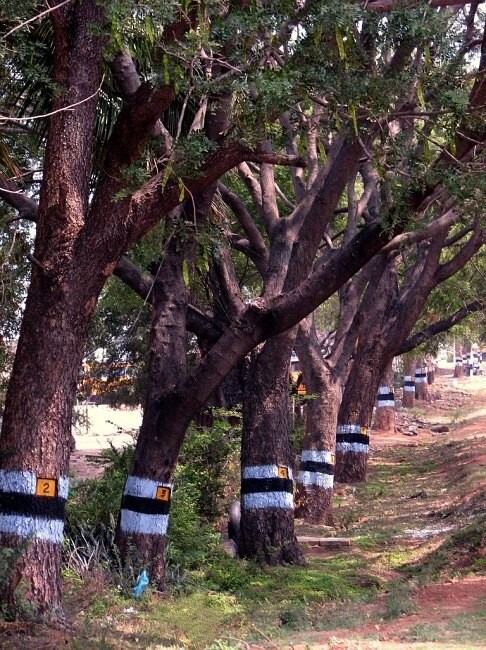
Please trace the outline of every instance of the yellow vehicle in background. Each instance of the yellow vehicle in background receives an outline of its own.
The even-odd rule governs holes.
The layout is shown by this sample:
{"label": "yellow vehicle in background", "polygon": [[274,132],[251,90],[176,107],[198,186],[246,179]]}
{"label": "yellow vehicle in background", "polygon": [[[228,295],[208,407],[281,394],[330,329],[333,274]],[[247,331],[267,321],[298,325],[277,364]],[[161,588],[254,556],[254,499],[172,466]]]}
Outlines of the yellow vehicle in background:
{"label": "yellow vehicle in background", "polygon": [[104,398],[123,389],[131,387],[134,382],[132,366],[127,362],[118,362],[114,363],[91,361],[89,362],[84,362],[80,379],[78,383],[78,392],[81,399],[86,400],[103,401]]}

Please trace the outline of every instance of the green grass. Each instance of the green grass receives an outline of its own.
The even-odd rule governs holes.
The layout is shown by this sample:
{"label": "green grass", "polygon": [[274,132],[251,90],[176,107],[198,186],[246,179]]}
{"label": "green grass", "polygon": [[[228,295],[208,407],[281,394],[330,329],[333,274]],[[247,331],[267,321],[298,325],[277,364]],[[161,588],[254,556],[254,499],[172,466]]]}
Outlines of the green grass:
{"label": "green grass", "polygon": [[416,577],[423,582],[435,581],[442,576],[455,576],[467,573],[484,573],[486,563],[483,557],[477,555],[486,542],[486,516],[479,515],[469,524],[454,533],[438,548],[425,557],[421,557],[420,561],[404,565],[402,569],[406,575]]}
{"label": "green grass", "polygon": [[[372,599],[381,587],[380,581],[366,571],[366,562],[361,558],[345,553],[323,560],[313,558],[306,567],[280,567],[264,569],[250,562],[235,560],[223,556],[205,569],[188,576],[183,590],[175,591],[162,599],[150,593],[139,601],[122,597],[116,589],[104,589],[92,598],[79,622],[82,635],[100,647],[127,648],[137,647],[134,640],[138,638],[147,644],[163,630],[164,643],[178,647],[193,649],[228,647],[228,639],[252,638],[256,640],[281,637],[293,630],[322,629],[323,615],[339,603],[360,603]],[[68,576],[72,594],[76,595],[84,587]]]}
{"label": "green grass", "polygon": [[390,585],[389,592],[387,595],[384,619],[393,619],[403,615],[406,615],[416,611],[416,608],[411,593],[409,585],[403,582],[395,582]]}

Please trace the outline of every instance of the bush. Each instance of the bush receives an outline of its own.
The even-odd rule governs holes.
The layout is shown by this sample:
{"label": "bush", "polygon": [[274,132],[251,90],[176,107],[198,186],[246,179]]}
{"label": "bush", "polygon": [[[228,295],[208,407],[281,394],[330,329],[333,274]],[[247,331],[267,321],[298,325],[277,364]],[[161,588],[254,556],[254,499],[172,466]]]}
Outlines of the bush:
{"label": "bush", "polygon": [[[211,428],[190,427],[181,451],[180,461],[176,475],[176,488],[192,490],[195,501],[194,505],[198,514],[208,522],[213,522],[220,517],[228,500],[225,490],[227,485],[233,481],[233,486],[232,494],[239,491],[239,474],[238,460],[241,437],[240,428],[232,426],[227,419],[228,412],[219,410]],[[236,484],[234,484],[234,476],[238,477]],[[233,499],[231,494],[229,500]]]}
{"label": "bush", "polygon": [[[219,536],[209,524],[215,521],[222,513],[225,499],[225,487],[230,476],[234,478],[239,440],[239,431],[230,425],[226,419],[216,419],[211,429],[191,428],[183,447],[180,464],[176,473],[168,536],[169,543],[167,553],[169,580],[179,581],[182,573],[206,565],[221,554]],[[103,453],[107,463],[105,472],[100,478],[83,481],[73,488],[67,506],[66,529],[66,540],[64,550],[65,564],[76,573],[83,573],[97,564],[109,569],[118,583],[125,587],[130,584],[136,572],[129,567],[123,569],[114,542],[114,533],[125,480],[133,462],[134,446],[127,446],[120,451],[112,447]]]}

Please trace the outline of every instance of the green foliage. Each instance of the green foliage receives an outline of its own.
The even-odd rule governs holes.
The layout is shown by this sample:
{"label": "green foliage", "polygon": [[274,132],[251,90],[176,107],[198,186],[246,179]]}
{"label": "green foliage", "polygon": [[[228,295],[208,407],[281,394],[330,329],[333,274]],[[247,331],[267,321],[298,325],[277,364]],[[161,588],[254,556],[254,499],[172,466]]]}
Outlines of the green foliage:
{"label": "green foliage", "polygon": [[106,461],[106,469],[100,478],[85,480],[74,487],[67,503],[66,514],[66,522],[68,534],[80,526],[97,527],[113,527],[117,515],[126,478],[132,465],[134,448],[129,445],[120,450],[113,447],[101,453]]}
{"label": "green foliage", "polygon": [[[209,524],[222,515],[226,498],[225,489],[230,471],[234,476],[234,463],[239,440],[239,430],[228,423],[227,418],[215,418],[214,426],[209,429],[193,427],[190,431],[182,452],[181,462],[176,474],[169,526],[167,558],[169,567],[169,578],[179,582],[185,572],[207,564],[210,558],[221,556],[219,536]],[[72,567],[91,568],[86,562],[87,556],[94,551],[96,556],[115,573],[118,583],[122,580],[130,587],[136,574],[136,556],[133,557],[133,570],[123,573],[113,540],[114,529],[125,481],[133,462],[134,446],[127,446],[121,450],[109,449],[103,453],[107,463],[105,473],[99,478],[84,481],[75,486],[68,502],[66,528],[68,539],[65,556],[70,558]]]}
{"label": "green foliage", "polygon": [[385,618],[390,619],[396,618],[403,615],[411,613],[415,611],[415,606],[410,593],[410,588],[406,583],[400,582],[394,582],[390,587],[386,602]]}
{"label": "green foliage", "polygon": [[184,442],[176,475],[177,484],[180,490],[185,492],[187,487],[194,490],[196,512],[209,522],[213,522],[221,516],[223,507],[225,503],[225,493],[230,475],[234,477],[239,450],[240,440],[240,427],[229,424],[228,417],[237,420],[238,414],[231,416],[224,410],[218,410],[213,425],[209,428],[190,427]]}

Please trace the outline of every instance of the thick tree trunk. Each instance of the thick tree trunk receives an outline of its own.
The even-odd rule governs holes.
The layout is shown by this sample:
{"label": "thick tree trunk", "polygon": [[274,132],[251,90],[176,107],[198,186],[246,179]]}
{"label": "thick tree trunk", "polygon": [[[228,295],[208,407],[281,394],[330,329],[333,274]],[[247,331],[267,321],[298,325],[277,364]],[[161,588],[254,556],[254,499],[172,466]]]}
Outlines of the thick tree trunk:
{"label": "thick tree trunk", "polygon": [[375,277],[370,279],[370,287],[375,289],[369,294],[364,313],[360,315],[362,322],[359,332],[359,339],[352,367],[344,389],[343,396],[339,412],[336,433],[336,458],[335,477],[338,482],[358,482],[365,481],[369,448],[369,435],[374,405],[381,377],[393,357],[386,348],[387,342],[383,335],[384,324],[390,318],[390,305],[394,295],[395,273],[395,259],[383,257],[380,265],[375,272]]}
{"label": "thick tree trunk", "polygon": [[338,385],[330,381],[326,390],[318,393],[316,398],[310,401],[307,406],[306,427],[296,484],[296,516],[312,523],[319,523],[332,524],[331,503],[333,492],[335,456],[335,435],[339,405],[340,389]]}
{"label": "thick tree trunk", "polygon": [[182,267],[184,256],[184,247],[174,236],[168,244],[166,254],[154,280],[152,299],[152,317],[148,387],[143,416],[132,473],[126,481],[121,507],[116,537],[123,559],[131,563],[136,572],[146,568],[152,584],[158,589],[163,590],[165,586],[165,557],[166,539],[172,490],[172,479],[180,448],[191,415],[178,417],[174,408],[177,398],[174,392],[177,384],[186,375],[186,324],[187,292],[183,279]]}
{"label": "thick tree trunk", "polygon": [[0,441],[0,545],[23,549],[3,589],[2,599],[15,607],[17,587],[22,586],[22,597],[27,598],[39,616],[55,619],[62,616],[60,585],[60,550],[63,537],[64,509],[68,488],[69,455],[72,447],[71,422],[77,377],[81,363],[88,324],[106,275],[101,266],[88,264],[90,252],[82,244],[88,205],[88,181],[90,177],[96,106],[95,93],[100,84],[103,42],[100,33],[102,8],[90,0],[81,0],[60,8],[51,17],[54,25],[55,57],[54,70],[58,91],[54,105],[54,109],[76,102],[80,103],[75,110],[57,112],[51,117],[44,166],[44,174],[37,218],[37,228],[32,273],[15,361],[8,389]]}
{"label": "thick tree trunk", "polygon": [[427,374],[427,366],[423,360],[419,360],[415,373],[415,389],[416,391],[415,396],[418,401],[429,401],[430,398],[428,389]]}
{"label": "thick tree trunk", "polygon": [[369,447],[369,438],[373,407],[379,383],[380,372],[373,360],[369,359],[370,364],[361,358],[356,358],[345,388],[339,412],[336,433],[336,456],[335,475],[336,481],[343,483],[351,483],[364,481],[366,476]]}
{"label": "thick tree trunk", "polygon": [[310,317],[300,325],[296,343],[296,349],[302,366],[304,379],[308,392],[313,398],[307,403],[306,414],[305,431],[299,469],[296,479],[296,516],[312,523],[332,524],[331,506],[334,478],[335,446],[335,434],[340,398],[340,385],[333,376],[332,367],[323,359],[317,335]]}
{"label": "thick tree trunk", "polygon": [[473,353],[474,357],[473,373],[476,376],[480,374],[481,362],[481,353],[477,351]]}
{"label": "thick tree trunk", "polygon": [[373,428],[378,431],[395,432],[395,399],[393,383],[394,374],[391,362],[383,375],[382,381],[378,389],[378,393],[376,405],[376,409],[373,424]]}
{"label": "thick tree trunk", "polygon": [[[64,508],[68,493],[69,457],[73,447],[71,427],[77,380],[82,360],[88,324],[104,278],[90,276],[86,269],[85,280],[91,284],[86,287],[77,273],[67,274],[63,263],[60,268],[53,267],[50,273],[34,266],[14,366],[8,389],[0,441],[0,539],[3,546],[18,546],[19,538],[27,543],[5,589],[4,598],[13,604],[17,587],[21,581],[39,615],[55,618],[61,616],[59,572],[60,564],[60,546],[63,538]],[[36,246],[38,259],[45,260],[41,247]]]}
{"label": "thick tree trunk", "polygon": [[259,354],[252,361],[243,401],[243,425],[241,463],[242,480],[241,495],[241,523],[239,552],[241,556],[272,565],[303,563],[303,556],[296,539],[294,528],[294,508],[292,458],[289,436],[290,428],[289,417],[288,366],[295,335],[292,331],[270,339]]}
{"label": "thick tree trunk", "polygon": [[408,408],[413,408],[415,404],[415,362],[412,360],[406,360],[405,363],[403,383],[403,392],[402,403],[403,407]]}

